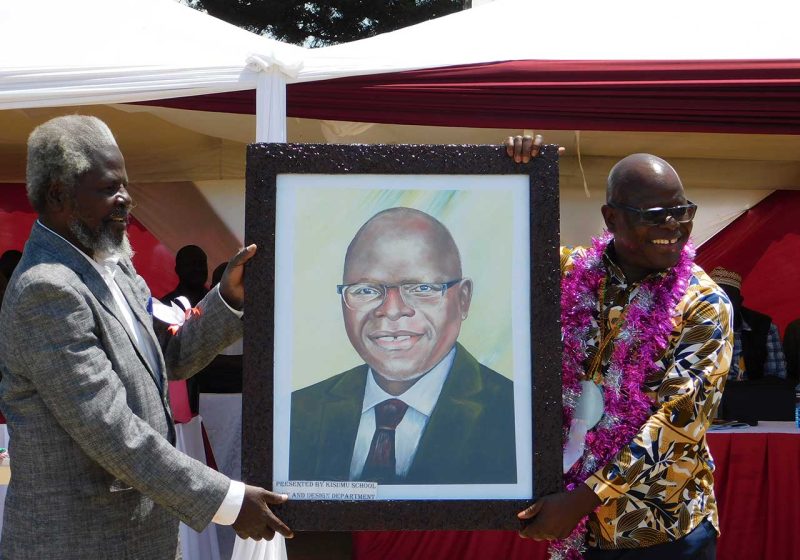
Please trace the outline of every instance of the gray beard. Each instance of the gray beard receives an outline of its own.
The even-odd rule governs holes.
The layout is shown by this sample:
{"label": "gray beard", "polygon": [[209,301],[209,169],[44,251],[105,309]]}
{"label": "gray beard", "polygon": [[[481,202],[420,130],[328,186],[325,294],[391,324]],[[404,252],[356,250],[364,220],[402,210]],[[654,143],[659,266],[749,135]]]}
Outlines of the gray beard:
{"label": "gray beard", "polygon": [[91,230],[86,224],[77,217],[73,216],[69,223],[69,229],[81,245],[91,251],[91,257],[96,258],[102,258],[114,256],[121,257],[132,258],[134,253],[130,244],[127,232],[125,230],[120,238],[116,238],[111,230],[102,226],[96,231]]}

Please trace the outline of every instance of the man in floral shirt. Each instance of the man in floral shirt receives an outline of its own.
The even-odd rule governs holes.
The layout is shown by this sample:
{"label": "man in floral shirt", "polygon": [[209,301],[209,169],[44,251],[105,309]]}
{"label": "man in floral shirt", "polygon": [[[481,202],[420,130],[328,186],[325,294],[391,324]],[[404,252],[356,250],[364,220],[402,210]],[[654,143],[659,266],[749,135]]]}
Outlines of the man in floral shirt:
{"label": "man in floral shirt", "polygon": [[[562,249],[562,322],[564,330],[564,399],[568,456],[574,438],[579,451],[574,461],[565,459],[566,492],[542,497],[518,516],[530,522],[520,534],[538,540],[564,539],[554,543],[550,550],[554,558],[578,558],[586,540],[585,559],[714,558],[719,524],[713,490],[713,466],[705,435],[721,398],[732,353],[732,311],[726,294],[690,258],[694,255],[688,242],[696,206],[686,199],[680,179],[668,162],[649,154],[635,154],[620,161],[609,174],[606,204],[601,209],[609,235],[596,240],[591,248]],[[599,421],[582,438],[575,437],[578,401],[595,386],[601,394]],[[507,152],[521,162],[523,153],[535,155],[541,142],[517,138],[507,141]],[[588,302],[582,316],[579,303],[567,306],[570,301]]]}

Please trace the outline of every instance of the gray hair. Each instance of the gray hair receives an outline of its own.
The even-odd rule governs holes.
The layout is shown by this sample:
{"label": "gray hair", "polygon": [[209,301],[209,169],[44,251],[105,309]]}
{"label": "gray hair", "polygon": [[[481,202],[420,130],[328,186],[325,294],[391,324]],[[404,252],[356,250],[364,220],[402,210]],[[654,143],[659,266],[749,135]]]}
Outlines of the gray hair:
{"label": "gray hair", "polygon": [[29,201],[37,212],[42,213],[46,207],[46,194],[50,186],[57,183],[63,185],[72,195],[78,177],[91,169],[94,153],[110,146],[117,146],[116,140],[107,125],[96,117],[81,115],[68,115],[52,119],[37,127],[29,136],[27,150],[26,188]]}

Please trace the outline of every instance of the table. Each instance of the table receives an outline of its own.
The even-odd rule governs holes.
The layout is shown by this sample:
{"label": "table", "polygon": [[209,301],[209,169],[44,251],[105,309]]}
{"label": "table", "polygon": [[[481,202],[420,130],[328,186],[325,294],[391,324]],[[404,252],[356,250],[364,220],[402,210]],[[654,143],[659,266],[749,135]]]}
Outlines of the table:
{"label": "table", "polygon": [[718,547],[718,560],[745,558],[750,559],[768,558],[783,559],[800,558],[800,533],[797,528],[800,517],[800,432],[792,422],[764,422],[755,427],[734,431],[716,432],[709,434],[709,443],[717,468],[715,472],[715,491],[719,503],[722,535]]}
{"label": "table", "polygon": [[[242,397],[241,393],[221,394],[213,393],[199,393],[199,413],[202,418],[218,470],[233,480],[241,480],[241,428],[242,420],[241,415]],[[219,541],[221,557],[226,559],[231,557],[236,535],[232,527],[226,526],[217,526],[217,534]]]}
{"label": "table", "polygon": [[[708,442],[716,464],[715,479],[715,493],[719,504],[722,535],[718,543],[718,560],[800,559],[800,532],[796,529],[800,516],[800,432],[792,422],[764,422],[754,427],[708,433]],[[382,532],[353,534],[353,560],[405,560],[409,558],[424,558],[428,560],[543,560],[547,558],[545,544],[521,539],[514,532],[502,531],[474,532]]]}
{"label": "table", "polygon": [[[241,480],[241,425],[242,393],[200,393],[199,402],[199,413],[204,419],[204,423],[218,468],[224,474],[236,480]],[[222,557],[234,560],[285,560],[287,556],[284,538],[278,534],[272,541],[241,540],[230,527],[217,527]]]}
{"label": "table", "polygon": [[[183,523],[179,524],[179,535],[183,560],[221,560],[219,544],[217,534],[217,525],[211,523],[201,532],[197,532]],[[206,460],[202,434],[202,420],[201,416],[195,416],[189,422],[176,424],[176,448],[193,458],[205,464]]]}

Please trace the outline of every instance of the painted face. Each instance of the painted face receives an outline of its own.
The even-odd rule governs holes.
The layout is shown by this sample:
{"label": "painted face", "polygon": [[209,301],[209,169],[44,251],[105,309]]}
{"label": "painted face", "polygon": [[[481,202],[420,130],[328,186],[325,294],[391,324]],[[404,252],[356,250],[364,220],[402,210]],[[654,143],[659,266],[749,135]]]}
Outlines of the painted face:
{"label": "painted face", "polygon": [[[689,239],[692,228],[692,222],[680,223],[671,218],[658,225],[650,225],[642,224],[637,213],[628,210],[604,206],[603,211],[607,227],[614,235],[614,246],[619,263],[631,281],[639,280],[651,272],[665,270],[677,264],[682,250]],[[664,208],[688,204],[678,177],[673,174],[670,178],[654,180],[652,184],[626,188],[620,192],[619,197],[615,202],[631,207],[643,209],[659,207]]]}
{"label": "painted face", "polygon": [[344,284],[367,283],[389,286],[382,301],[364,309],[352,309],[342,302],[344,324],[351,344],[368,365],[384,378],[395,381],[407,381],[420,377],[432,369],[452,348],[459,334],[461,323],[466,317],[471,299],[471,282],[467,279],[457,282],[433,303],[416,301],[407,295],[403,297],[397,285],[412,283],[441,284],[459,279],[460,269],[457,259],[431,244],[424,235],[401,232],[394,236],[382,236],[374,240],[361,240],[348,259],[344,275]]}
{"label": "painted face", "polygon": [[128,179],[122,155],[116,146],[109,146],[95,154],[92,168],[77,179],[72,198],[72,213],[69,224],[69,229],[79,243],[93,255],[99,252],[110,253],[129,250],[126,232],[129,219],[131,199],[127,191]]}

